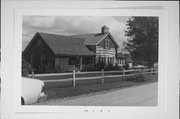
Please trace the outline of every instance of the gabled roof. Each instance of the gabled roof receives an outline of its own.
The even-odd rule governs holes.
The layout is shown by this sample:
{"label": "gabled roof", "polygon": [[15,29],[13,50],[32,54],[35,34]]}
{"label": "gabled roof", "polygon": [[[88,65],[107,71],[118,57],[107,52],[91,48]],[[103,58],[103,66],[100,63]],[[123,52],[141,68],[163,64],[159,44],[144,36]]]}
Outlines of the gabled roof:
{"label": "gabled roof", "polygon": [[56,55],[74,55],[78,56],[76,55],[82,56],[82,55],[84,56],[95,55],[92,51],[88,51],[90,50],[84,45],[85,40],[81,38],[77,38],[66,36],[56,34],[46,33],[42,33],[38,32],[37,34],[39,34],[39,35],[45,42],[54,53]]}
{"label": "gabled roof", "polygon": [[88,34],[76,35],[72,35],[72,37],[79,38],[81,38],[85,39],[85,45],[96,45],[109,34],[107,33],[104,34],[100,33],[96,33],[94,34]]}
{"label": "gabled roof", "polygon": [[95,33],[93,34],[89,34],[75,35],[70,35],[73,37],[77,38],[81,38],[85,39],[85,45],[98,45],[103,39],[109,35],[113,41],[116,45],[118,48],[119,46],[110,33],[103,33],[105,34],[101,33]]}

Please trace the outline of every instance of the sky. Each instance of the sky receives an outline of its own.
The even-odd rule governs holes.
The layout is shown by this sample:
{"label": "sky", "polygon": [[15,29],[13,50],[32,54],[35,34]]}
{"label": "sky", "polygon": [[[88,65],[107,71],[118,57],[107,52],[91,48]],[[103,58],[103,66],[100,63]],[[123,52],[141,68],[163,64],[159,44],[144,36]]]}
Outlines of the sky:
{"label": "sky", "polygon": [[32,39],[36,32],[52,33],[56,34],[65,35],[74,35],[83,34],[100,33],[101,31],[101,27],[104,25],[106,25],[109,29],[110,32],[114,38],[120,46],[120,48],[121,50],[123,46],[123,42],[127,40],[128,39],[124,36],[126,28],[127,28],[126,23],[129,17],[111,16],[23,16],[22,31],[22,50],[26,49],[25,48]]}

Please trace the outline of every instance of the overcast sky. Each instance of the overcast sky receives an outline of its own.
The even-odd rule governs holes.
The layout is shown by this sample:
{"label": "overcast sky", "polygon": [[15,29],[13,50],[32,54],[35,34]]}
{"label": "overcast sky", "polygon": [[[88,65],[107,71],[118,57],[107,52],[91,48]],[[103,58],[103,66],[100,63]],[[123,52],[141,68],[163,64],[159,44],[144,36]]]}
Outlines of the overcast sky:
{"label": "overcast sky", "polygon": [[118,42],[122,49],[122,43],[127,39],[124,35],[124,32],[126,28],[126,21],[127,21],[129,17],[109,17],[111,16],[106,17],[100,16],[101,17],[95,16],[49,16],[23,16],[23,22],[22,26],[23,30],[22,36],[23,44],[22,43],[23,47],[22,49],[24,50],[24,49],[35,34],[37,32],[53,33],[63,35],[71,35],[82,34],[99,33],[101,32],[101,28],[104,24],[105,25],[108,27],[109,27],[110,32],[113,36],[116,41]]}

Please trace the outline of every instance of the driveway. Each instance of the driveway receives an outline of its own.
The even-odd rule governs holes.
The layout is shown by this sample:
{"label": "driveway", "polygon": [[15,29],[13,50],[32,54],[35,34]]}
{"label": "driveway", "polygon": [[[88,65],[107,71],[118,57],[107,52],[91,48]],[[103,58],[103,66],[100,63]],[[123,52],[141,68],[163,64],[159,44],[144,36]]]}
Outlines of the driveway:
{"label": "driveway", "polygon": [[60,99],[50,100],[44,103],[41,103],[41,105],[60,105],[85,106],[155,106],[157,105],[158,95],[158,86],[157,81],[156,83],[152,83],[139,86],[129,87],[130,88],[119,89],[101,92],[93,93],[85,95],[73,97],[66,98],[64,99]]}

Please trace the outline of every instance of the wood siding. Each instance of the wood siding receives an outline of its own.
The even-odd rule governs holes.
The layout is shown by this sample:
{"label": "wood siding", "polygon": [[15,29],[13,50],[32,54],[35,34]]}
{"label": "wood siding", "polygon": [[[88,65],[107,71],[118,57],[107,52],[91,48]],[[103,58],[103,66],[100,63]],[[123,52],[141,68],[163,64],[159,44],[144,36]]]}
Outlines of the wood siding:
{"label": "wood siding", "polygon": [[[44,67],[48,68],[46,67],[53,69],[54,69],[54,65],[55,57],[52,51],[51,50],[46,44],[39,36],[40,35],[36,35],[33,39],[31,43],[30,44],[30,45],[26,51],[25,49],[25,53],[23,53],[25,60],[30,63],[35,70],[36,73],[43,73],[47,71],[39,71],[41,70],[45,70],[40,68],[43,68],[41,67],[42,63],[42,57],[44,60],[43,64],[46,65],[42,67],[46,68]],[[32,63],[33,58],[34,56],[34,60]]]}
{"label": "wood siding", "polygon": [[108,48],[116,48],[116,45],[115,44],[109,36],[108,36],[97,45],[103,47],[105,50],[105,46],[107,40],[110,44],[110,47]]}
{"label": "wood siding", "polygon": [[[108,67],[110,64],[114,64],[116,63],[117,51],[117,46],[113,41],[109,35],[105,38],[97,45],[93,45],[87,46],[87,48],[97,54],[95,55],[97,56],[74,56],[70,55],[66,56],[55,55],[53,52],[45,42],[45,41],[41,39],[41,37],[37,34],[36,34],[27,47],[24,52],[23,55],[27,62],[28,62],[32,65],[35,70],[35,73],[57,72],[61,72],[72,71],[72,69],[77,68],[84,70],[88,70],[91,69],[93,70],[97,63],[101,63],[99,62],[101,61],[107,64]],[[75,64],[72,64],[68,62],[71,61],[70,58],[75,58],[76,60]]]}
{"label": "wood siding", "polygon": [[64,72],[69,70],[68,61],[69,58],[67,57],[56,57],[55,60],[55,66],[59,71],[60,72]]}
{"label": "wood siding", "polygon": [[[117,48],[115,44],[108,35],[107,37],[96,46],[96,63],[100,62],[99,60],[100,58],[98,57],[103,57],[105,58],[105,62],[108,63],[108,59],[109,57],[112,61],[114,65],[116,61],[115,61],[117,54]],[[107,44],[108,42],[108,46]]]}

